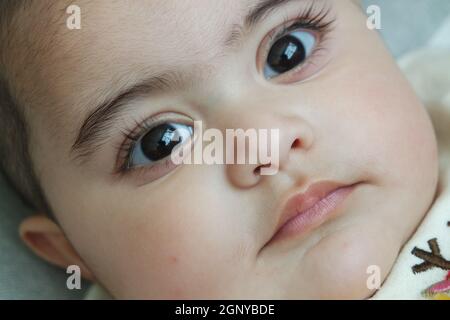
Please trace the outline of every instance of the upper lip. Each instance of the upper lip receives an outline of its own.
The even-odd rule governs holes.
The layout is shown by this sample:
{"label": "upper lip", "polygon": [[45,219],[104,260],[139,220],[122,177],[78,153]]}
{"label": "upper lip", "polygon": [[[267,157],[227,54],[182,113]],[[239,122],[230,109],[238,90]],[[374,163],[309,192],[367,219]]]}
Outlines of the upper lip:
{"label": "upper lip", "polygon": [[311,184],[304,193],[296,193],[288,198],[284,205],[280,214],[280,218],[277,224],[274,235],[276,235],[278,232],[287,222],[313,206],[319,201],[326,197],[337,189],[350,186],[352,184],[346,184],[338,182],[325,180]]}

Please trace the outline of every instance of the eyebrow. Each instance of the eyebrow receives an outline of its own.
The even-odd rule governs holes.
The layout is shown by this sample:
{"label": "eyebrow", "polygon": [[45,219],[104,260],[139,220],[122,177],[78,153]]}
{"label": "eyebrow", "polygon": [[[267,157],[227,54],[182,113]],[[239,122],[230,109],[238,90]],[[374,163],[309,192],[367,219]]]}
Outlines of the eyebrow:
{"label": "eyebrow", "polygon": [[[184,79],[188,77],[179,71],[167,71],[145,79],[137,83],[130,85],[112,97],[107,99],[96,107],[85,117],[79,130],[70,152],[76,156],[73,157],[82,163],[89,159],[92,154],[98,149],[107,138],[107,134],[112,126],[120,115],[124,112],[129,103],[140,97],[151,95],[153,93],[170,92],[180,88],[181,85],[179,79]],[[273,11],[291,2],[304,0],[261,0],[249,10],[243,21],[243,25],[234,25],[229,33],[225,46],[230,47],[242,38],[242,29],[251,30],[269,15]]]}
{"label": "eyebrow", "polygon": [[106,140],[108,132],[115,121],[130,105],[130,103],[142,97],[150,95],[153,93],[161,93],[178,89],[187,85],[185,80],[181,77],[185,75],[177,71],[166,71],[165,73],[152,76],[134,84],[127,86],[112,98],[107,98],[89,113],[84,120],[78,132],[77,137],[71,148],[71,153],[75,153],[74,158],[82,163],[90,158],[93,152],[101,146],[102,142]]}

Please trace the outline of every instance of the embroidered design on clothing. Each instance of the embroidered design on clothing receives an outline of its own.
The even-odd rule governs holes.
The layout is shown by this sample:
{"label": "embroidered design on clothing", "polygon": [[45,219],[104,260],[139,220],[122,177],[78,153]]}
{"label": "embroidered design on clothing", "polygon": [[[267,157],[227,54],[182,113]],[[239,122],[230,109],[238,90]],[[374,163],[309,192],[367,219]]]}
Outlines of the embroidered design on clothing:
{"label": "embroidered design on clothing", "polygon": [[422,295],[427,298],[435,300],[450,300],[450,270],[446,277],[446,279],[435,284],[426,289],[422,292]]}
{"label": "embroidered design on clothing", "polygon": [[[450,261],[445,259],[442,255],[436,238],[428,240],[429,252],[416,247],[414,247],[411,253],[415,256],[423,260],[423,262],[415,265],[411,268],[414,274],[423,272],[436,267],[445,270],[450,270],[450,263]],[[450,300],[450,271],[449,272],[444,280],[434,284],[423,291],[422,290],[422,295],[427,298],[437,300]],[[447,222],[447,226],[450,226],[450,222]]]}

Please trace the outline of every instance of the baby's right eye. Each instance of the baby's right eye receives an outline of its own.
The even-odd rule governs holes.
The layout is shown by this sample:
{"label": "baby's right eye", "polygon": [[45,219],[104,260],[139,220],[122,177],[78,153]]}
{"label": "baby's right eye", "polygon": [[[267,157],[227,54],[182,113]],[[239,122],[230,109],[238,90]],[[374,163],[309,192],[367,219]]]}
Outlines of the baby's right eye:
{"label": "baby's right eye", "polygon": [[150,165],[169,157],[176,146],[188,140],[193,135],[193,127],[185,124],[168,122],[157,125],[149,130],[149,131],[140,137],[134,144],[134,146],[130,151],[128,163],[128,168],[133,168],[133,167]]}
{"label": "baby's right eye", "polygon": [[[150,177],[145,180],[155,180],[165,175],[177,166],[172,160],[171,156],[174,149],[180,147],[193,140],[193,125],[187,124],[188,120],[167,120],[167,114],[162,116],[156,116],[141,123],[137,123],[137,128],[129,132],[124,132],[125,140],[120,148],[118,158],[118,166],[117,173],[121,174],[125,174],[136,169],[142,169],[143,174]],[[173,113],[172,118],[179,118],[179,116]],[[162,117],[166,118],[163,121]]]}

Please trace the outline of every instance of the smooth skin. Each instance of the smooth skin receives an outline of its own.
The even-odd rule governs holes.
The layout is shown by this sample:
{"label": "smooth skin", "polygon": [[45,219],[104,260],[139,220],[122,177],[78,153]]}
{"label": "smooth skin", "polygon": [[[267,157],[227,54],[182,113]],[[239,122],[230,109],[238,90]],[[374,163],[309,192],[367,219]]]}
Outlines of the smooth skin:
{"label": "smooth skin", "polygon": [[[65,24],[62,2],[45,13],[61,23],[49,26],[48,21],[30,21],[24,30],[37,30],[34,37],[57,37],[47,54],[22,57],[31,67],[17,72],[17,83],[21,83],[24,101],[33,101],[26,114],[32,131],[31,151],[37,173],[57,219],[57,224],[43,214],[22,222],[20,233],[25,242],[44,259],[64,267],[70,264],[80,264],[84,276],[99,282],[116,298],[181,299],[268,298],[272,299],[367,298],[375,292],[366,286],[369,265],[379,265],[382,280],[387,276],[402,246],[412,234],[431,205],[437,189],[438,167],[436,138],[429,117],[375,31],[367,29],[365,13],[351,0],[325,0],[317,2],[329,7],[336,20],[313,63],[304,72],[287,74],[279,80],[265,80],[259,67],[264,61],[261,46],[267,34],[306,8],[311,1],[294,1],[272,12],[228,51],[222,47],[225,34],[257,0],[154,0],[150,1],[81,1],[83,28],[76,31],[61,30]],[[154,180],[148,170],[125,174],[119,178],[113,174],[117,158],[117,147],[124,140],[119,131],[133,125],[133,119],[145,119],[157,113],[173,112],[204,123],[209,128],[280,128],[280,166],[277,175],[261,176],[256,169],[261,165],[183,165]],[[134,103],[111,130],[107,140],[95,152],[92,159],[81,164],[74,160],[70,150],[81,122],[96,101],[134,79],[139,79],[167,67],[192,73],[194,84],[175,91],[145,96]],[[309,185],[322,179],[347,183],[362,182],[341,206],[342,213],[311,231],[282,242],[266,243],[274,234],[281,208],[289,195],[306,190]]]}

